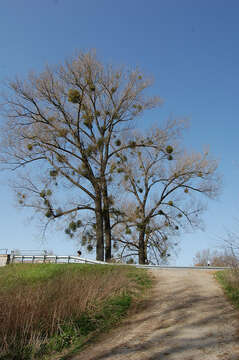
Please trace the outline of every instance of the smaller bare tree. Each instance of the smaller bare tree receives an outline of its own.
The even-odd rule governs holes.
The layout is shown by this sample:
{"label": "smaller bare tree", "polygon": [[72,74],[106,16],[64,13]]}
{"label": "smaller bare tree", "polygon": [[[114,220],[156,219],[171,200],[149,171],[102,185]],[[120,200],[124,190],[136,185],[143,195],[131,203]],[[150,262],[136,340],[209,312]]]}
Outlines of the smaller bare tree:
{"label": "smaller bare tree", "polygon": [[[178,121],[169,122],[160,129],[155,129],[146,137],[142,137],[142,142],[146,140],[151,142],[151,147],[139,148],[134,144],[139,143],[139,135],[135,135],[135,140],[130,153],[128,149],[118,155],[117,169],[121,176],[120,184],[127,194],[127,203],[119,211],[119,227],[125,226],[125,232],[129,234],[126,240],[121,237],[118,241],[125,244],[128,249],[134,249],[138,255],[140,265],[148,262],[148,250],[152,249],[161,256],[161,245],[165,236],[169,233],[174,236],[184,230],[189,226],[194,227],[199,226],[200,222],[199,216],[205,208],[201,201],[201,196],[205,195],[209,198],[213,198],[217,195],[219,188],[219,178],[217,174],[217,162],[210,158],[207,151],[200,153],[188,153],[181,149],[178,144],[180,133],[184,128],[184,124]],[[161,239],[160,243],[156,239]]]}

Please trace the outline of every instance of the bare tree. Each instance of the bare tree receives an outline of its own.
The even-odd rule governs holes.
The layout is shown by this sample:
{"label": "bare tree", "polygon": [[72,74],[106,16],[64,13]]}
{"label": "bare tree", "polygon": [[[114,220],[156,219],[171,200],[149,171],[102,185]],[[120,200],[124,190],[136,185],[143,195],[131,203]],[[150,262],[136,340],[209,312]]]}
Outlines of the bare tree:
{"label": "bare tree", "polygon": [[237,227],[238,227],[238,221],[236,221],[236,226],[234,230],[228,230],[226,235],[220,238],[220,239],[222,242],[222,248],[224,249],[224,253],[231,257],[231,258],[235,260],[232,262],[232,266],[237,266],[238,268],[239,262],[239,239]]}
{"label": "bare tree", "polygon": [[[151,231],[150,233],[146,232],[145,239],[145,245],[147,256],[144,262],[146,264],[164,264],[168,263],[169,258],[171,254],[176,252],[176,248],[178,244],[175,240],[168,228],[163,229],[158,227],[154,223],[155,231]],[[115,251],[114,257],[118,260],[124,262],[132,261],[136,264],[139,260],[139,235],[136,227],[132,227],[132,224],[126,220],[121,222],[117,223],[117,226],[113,227],[112,237],[114,241],[113,243],[113,247]],[[112,226],[116,225],[116,223],[113,223]]]}
{"label": "bare tree", "polygon": [[212,259],[212,251],[209,249],[205,249],[201,251],[198,251],[195,255],[193,259],[193,262],[194,266],[208,266]]}
{"label": "bare tree", "polygon": [[[122,145],[118,139],[119,134],[127,130],[135,125],[134,120],[146,110],[159,104],[160,98],[149,98],[144,96],[144,90],[150,86],[151,80],[145,79],[138,70],[129,71],[121,69],[115,69],[111,66],[104,66],[96,57],[94,53],[81,53],[73,59],[53,68],[47,67],[43,73],[39,75],[31,73],[26,80],[17,79],[7,83],[7,90],[4,96],[4,103],[3,112],[7,120],[1,130],[2,137],[1,146],[1,162],[7,164],[13,171],[21,170],[24,175],[29,168],[28,174],[17,187],[17,196],[21,205],[33,207],[39,212],[44,213],[48,222],[59,218],[71,216],[69,232],[75,231],[81,224],[78,215],[79,211],[91,211],[95,216],[96,247],[97,259],[104,260],[104,244],[106,261],[111,258],[111,231],[109,211],[108,173],[111,160],[125,149],[129,148],[132,144]],[[150,141],[143,144],[136,144],[136,146],[150,146]],[[70,193],[70,197],[65,196]]]}
{"label": "bare tree", "polygon": [[[142,138],[142,142],[150,138],[152,147],[135,148],[129,154],[129,148],[118,154],[118,166],[122,175],[121,183],[127,194],[127,202],[119,211],[115,227],[121,229],[125,226],[125,231],[128,236],[118,237],[118,241],[122,244],[124,249],[138,255],[139,263],[144,264],[149,261],[148,256],[148,251],[156,253],[161,257],[165,252],[165,246],[161,248],[167,238],[183,231],[189,226],[194,227],[199,226],[200,220],[199,215],[205,208],[201,201],[202,194],[212,199],[217,195],[219,188],[219,178],[217,174],[217,162],[210,158],[207,151],[200,153],[187,153],[179,147],[180,134],[184,127],[184,122],[172,121],[159,129],[155,129],[146,137]],[[135,143],[140,143],[139,136],[135,136]]]}
{"label": "bare tree", "polygon": [[197,252],[194,257],[193,262],[195,266],[208,266],[206,265],[215,266],[227,266],[234,266],[232,267],[238,266],[238,259],[233,252],[232,253],[230,249],[219,250],[221,251],[215,250],[205,249]]}

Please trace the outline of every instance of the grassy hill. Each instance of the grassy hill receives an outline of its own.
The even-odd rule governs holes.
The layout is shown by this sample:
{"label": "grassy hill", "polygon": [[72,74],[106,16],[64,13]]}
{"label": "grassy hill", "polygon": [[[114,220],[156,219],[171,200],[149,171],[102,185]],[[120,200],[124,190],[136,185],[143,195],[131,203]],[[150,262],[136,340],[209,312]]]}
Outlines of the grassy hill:
{"label": "grassy hill", "polygon": [[112,327],[119,322],[122,317],[126,315],[131,305],[140,300],[148,287],[150,287],[151,281],[145,270],[127,266],[64,264],[17,264],[0,268],[0,360],[19,360],[40,359],[53,353],[60,352],[64,349],[70,347],[71,351],[78,349],[93,336]]}

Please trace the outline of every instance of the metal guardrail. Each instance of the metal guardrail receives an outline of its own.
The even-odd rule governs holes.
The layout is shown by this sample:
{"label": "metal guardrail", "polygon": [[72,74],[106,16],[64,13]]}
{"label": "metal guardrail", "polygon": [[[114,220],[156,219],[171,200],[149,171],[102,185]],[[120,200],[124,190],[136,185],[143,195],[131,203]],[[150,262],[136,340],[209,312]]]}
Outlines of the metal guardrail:
{"label": "metal guardrail", "polygon": [[8,251],[8,249],[6,248],[2,248],[4,249],[0,249],[0,255],[7,255]]}
{"label": "metal guardrail", "polygon": [[37,250],[23,249],[25,250],[21,249],[14,249],[16,250],[11,250],[11,255],[19,255],[17,256],[26,255],[28,256],[29,255],[35,256],[36,255],[48,255],[48,254],[47,250]]}
{"label": "metal guardrail", "polygon": [[[71,263],[91,264],[114,265],[123,266],[127,264],[113,263],[108,263],[101,261],[94,260],[83,258],[76,256],[69,256],[61,255],[63,256],[49,255],[11,255],[10,263],[58,263],[56,264]],[[223,270],[230,269],[230,267],[224,267],[202,266],[176,266],[154,265],[147,265],[131,264],[127,266],[134,266],[138,268],[151,269],[164,269],[162,270],[168,269],[168,270],[172,269],[176,269],[180,270],[184,269],[203,270]]]}
{"label": "metal guardrail", "polygon": [[108,264],[100,261],[92,260],[75,256],[68,256],[62,255],[64,256],[52,255],[11,255],[10,262],[11,263],[59,263],[57,264],[64,263],[75,263],[96,264]]}

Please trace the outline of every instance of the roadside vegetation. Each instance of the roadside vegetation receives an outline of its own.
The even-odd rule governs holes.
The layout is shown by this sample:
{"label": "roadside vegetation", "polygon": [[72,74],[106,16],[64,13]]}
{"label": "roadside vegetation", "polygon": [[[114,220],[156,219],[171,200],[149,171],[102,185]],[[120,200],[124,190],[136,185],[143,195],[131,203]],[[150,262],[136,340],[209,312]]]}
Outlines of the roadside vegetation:
{"label": "roadside vegetation", "polygon": [[234,267],[238,266],[239,262],[238,256],[235,255],[231,248],[225,248],[218,251],[218,250],[205,249],[196,253],[193,260],[194,266],[207,266],[209,263],[211,266],[220,267]]}
{"label": "roadside vegetation", "polygon": [[228,297],[232,302],[235,306],[239,308],[239,269],[235,267],[235,269],[217,272],[216,275],[217,280],[219,281]]}
{"label": "roadside vegetation", "polygon": [[41,359],[70,347],[71,352],[78,349],[100,332],[105,331],[116,325],[132,306],[140,301],[151,284],[151,280],[145,270],[127,266],[63,264],[15,264],[0,269],[0,360],[18,360]]}

